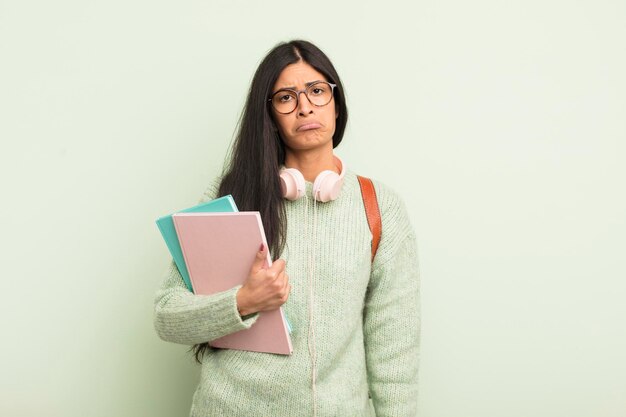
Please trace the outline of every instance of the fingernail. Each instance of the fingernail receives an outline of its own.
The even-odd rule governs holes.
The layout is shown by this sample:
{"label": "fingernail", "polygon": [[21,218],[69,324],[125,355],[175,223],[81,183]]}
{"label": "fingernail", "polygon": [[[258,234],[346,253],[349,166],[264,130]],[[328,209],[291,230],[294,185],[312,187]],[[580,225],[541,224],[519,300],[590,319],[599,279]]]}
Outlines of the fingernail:
{"label": "fingernail", "polygon": [[259,251],[263,251],[264,249],[264,245],[265,244],[261,243]]}

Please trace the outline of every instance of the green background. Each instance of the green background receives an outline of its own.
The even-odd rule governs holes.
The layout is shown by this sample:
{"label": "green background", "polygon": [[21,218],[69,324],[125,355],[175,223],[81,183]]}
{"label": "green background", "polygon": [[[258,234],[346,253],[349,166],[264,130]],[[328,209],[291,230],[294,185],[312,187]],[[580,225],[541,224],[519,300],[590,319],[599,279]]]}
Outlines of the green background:
{"label": "green background", "polygon": [[343,144],[337,150],[351,169],[388,184],[402,194],[418,234],[422,279],[423,324],[419,406],[421,417],[618,417],[626,414],[626,263],[626,199],[624,191],[626,146],[626,4],[622,1],[362,1],[301,3],[289,1],[0,1],[0,193],[2,197],[0,408],[1,416],[92,417],[187,416],[199,371],[184,347],[160,341],[152,328],[152,300],[170,259],[153,220],[160,216],[194,204],[223,163],[254,70],[265,53],[278,41],[301,37],[315,42],[331,57],[345,84],[351,117]]}

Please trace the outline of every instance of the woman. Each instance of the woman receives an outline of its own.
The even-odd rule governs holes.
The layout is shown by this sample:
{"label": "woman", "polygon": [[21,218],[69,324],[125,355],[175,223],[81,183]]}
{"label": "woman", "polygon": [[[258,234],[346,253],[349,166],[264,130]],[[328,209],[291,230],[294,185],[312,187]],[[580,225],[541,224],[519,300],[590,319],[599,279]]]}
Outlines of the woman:
{"label": "woman", "polygon": [[[276,45],[261,62],[254,76],[228,166],[221,177],[205,192],[204,201],[231,193],[241,211],[260,211],[270,248],[262,248],[245,284],[209,297],[189,293],[174,263],[155,299],[155,328],[163,340],[195,346],[196,359],[202,363],[201,380],[194,395],[191,416],[203,416],[321,416],[414,416],[416,412],[419,341],[419,281],[415,235],[402,202],[392,190],[374,181],[382,222],[382,237],[374,260],[371,256],[372,238],[357,177],[332,153],[343,137],[348,115],[342,83],[329,58],[314,45],[303,40]],[[291,324],[293,355],[287,356],[208,347],[206,342],[252,326],[260,312],[282,307]],[[261,260],[268,249],[275,260],[271,268],[263,269]]]}

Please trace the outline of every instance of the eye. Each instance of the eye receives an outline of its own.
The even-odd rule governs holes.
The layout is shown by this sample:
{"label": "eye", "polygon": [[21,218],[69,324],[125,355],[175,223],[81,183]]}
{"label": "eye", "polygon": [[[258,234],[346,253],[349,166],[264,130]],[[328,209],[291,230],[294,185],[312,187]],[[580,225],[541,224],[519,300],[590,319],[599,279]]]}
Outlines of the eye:
{"label": "eye", "polygon": [[280,90],[274,94],[273,99],[274,102],[279,104],[288,103],[292,102],[292,101],[296,100],[296,97],[294,92],[290,90]]}
{"label": "eye", "polygon": [[318,86],[311,88],[311,93],[314,95],[320,95],[324,93],[324,88]]}

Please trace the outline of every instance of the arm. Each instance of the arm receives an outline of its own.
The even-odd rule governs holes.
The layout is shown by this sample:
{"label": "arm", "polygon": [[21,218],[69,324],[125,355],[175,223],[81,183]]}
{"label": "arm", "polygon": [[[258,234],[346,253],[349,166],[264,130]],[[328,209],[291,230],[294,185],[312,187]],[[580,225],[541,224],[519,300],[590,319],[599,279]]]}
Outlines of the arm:
{"label": "arm", "polygon": [[180,274],[173,261],[161,287],[156,294],[154,305],[154,325],[158,335],[163,340],[181,344],[192,345],[207,342],[238,331],[250,328],[257,318],[259,313],[249,315],[243,320],[237,308],[237,292],[241,286],[237,286],[226,291],[210,295],[196,295],[188,291]]}
{"label": "arm", "polygon": [[[223,292],[210,295],[195,295],[188,290],[174,262],[172,261],[162,284],[155,297],[154,306],[154,326],[160,338],[164,340],[176,343],[191,345],[207,342],[249,327],[256,321],[258,314],[252,314],[242,319],[237,308],[237,295],[240,285]],[[201,202],[210,200],[218,196],[219,178],[207,188],[202,197]]]}
{"label": "arm", "polygon": [[372,270],[364,307],[364,330],[366,361],[369,387],[377,417],[414,417],[417,411],[417,392],[420,333],[419,274],[416,239],[403,207],[400,205],[395,207],[393,216],[383,217],[383,238]]}

